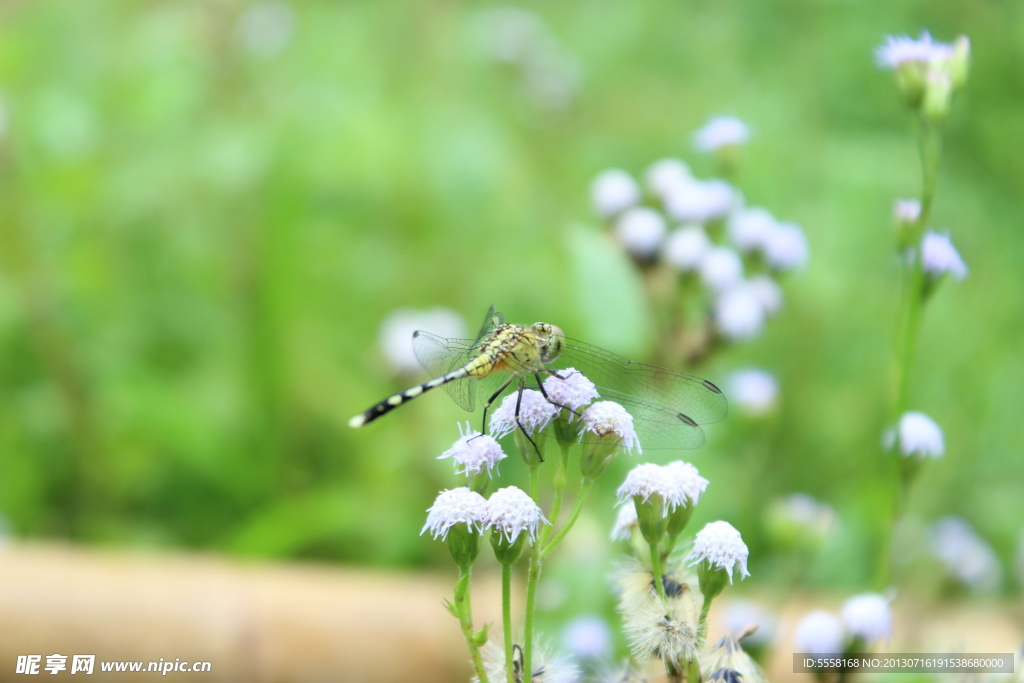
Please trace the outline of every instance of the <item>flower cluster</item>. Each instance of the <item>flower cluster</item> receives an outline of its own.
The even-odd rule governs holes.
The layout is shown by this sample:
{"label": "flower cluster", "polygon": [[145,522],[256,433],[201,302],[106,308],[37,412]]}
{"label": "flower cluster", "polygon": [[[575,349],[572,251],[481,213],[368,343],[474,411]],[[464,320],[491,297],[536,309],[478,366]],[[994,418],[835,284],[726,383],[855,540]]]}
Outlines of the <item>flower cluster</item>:
{"label": "flower cluster", "polygon": [[[609,169],[596,176],[591,187],[592,207],[607,223],[616,241],[642,269],[662,268],[673,272],[683,285],[684,296],[700,296],[704,324],[690,327],[711,331],[672,342],[679,345],[674,354],[687,358],[700,358],[719,342],[740,342],[759,337],[769,319],[780,311],[784,299],[778,280],[787,273],[804,268],[809,260],[809,246],[802,228],[791,222],[779,220],[765,208],[746,205],[742,192],[725,179],[696,179],[685,162],[673,157],[654,162],[643,175],[643,185],[623,169]],[[694,135],[695,147],[719,156],[724,172],[735,166],[736,151],[750,139],[746,124],[733,117],[716,117]],[[693,304],[685,301],[680,306],[652,306],[652,310],[684,310]],[[682,328],[682,320],[667,321],[666,328]]]}
{"label": "flower cluster", "polygon": [[896,71],[898,84],[906,102],[912,109],[919,110],[931,121],[941,123],[947,116],[954,93],[962,88],[966,82],[970,63],[970,43],[966,36],[959,36],[953,44],[945,44],[934,40],[926,30],[916,39],[906,36],[887,36],[884,43],[876,51],[876,61],[881,68]]}
{"label": "flower cluster", "polygon": [[794,634],[795,648],[800,652],[823,655],[840,653],[848,655],[867,652],[880,642],[888,640],[892,633],[892,615],[888,598],[876,593],[863,593],[849,598],[842,606],[839,618],[824,610],[815,610],[805,615],[797,625]]}

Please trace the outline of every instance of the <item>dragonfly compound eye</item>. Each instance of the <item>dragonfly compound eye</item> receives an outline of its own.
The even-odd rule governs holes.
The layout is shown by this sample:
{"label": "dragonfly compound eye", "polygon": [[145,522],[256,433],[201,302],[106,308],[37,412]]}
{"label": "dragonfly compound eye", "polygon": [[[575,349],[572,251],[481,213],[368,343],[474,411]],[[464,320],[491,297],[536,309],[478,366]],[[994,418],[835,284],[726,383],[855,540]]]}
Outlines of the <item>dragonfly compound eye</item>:
{"label": "dragonfly compound eye", "polygon": [[558,358],[562,353],[565,336],[561,329],[557,326],[546,323],[537,323],[533,325],[533,330],[540,340],[542,345],[541,354],[543,362],[550,362]]}

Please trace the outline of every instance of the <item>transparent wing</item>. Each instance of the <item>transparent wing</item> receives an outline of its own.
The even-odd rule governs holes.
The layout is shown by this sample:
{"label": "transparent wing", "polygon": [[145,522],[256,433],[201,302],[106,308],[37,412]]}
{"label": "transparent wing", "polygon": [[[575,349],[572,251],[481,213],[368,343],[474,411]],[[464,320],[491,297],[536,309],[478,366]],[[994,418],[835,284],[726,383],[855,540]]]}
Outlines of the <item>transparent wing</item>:
{"label": "transparent wing", "polygon": [[[478,344],[476,340],[446,338],[423,331],[416,331],[413,335],[413,348],[416,358],[432,377],[438,377],[464,365],[474,356],[474,347]],[[476,403],[476,380],[472,378],[465,378],[446,383],[443,387],[461,408],[472,412]]]}
{"label": "transparent wing", "polygon": [[727,399],[715,385],[701,378],[668,369],[631,361],[621,356],[577,340],[567,339],[559,359],[547,365],[551,369],[575,367],[595,384],[602,398],[620,403],[630,412],[634,419],[634,427],[640,439],[641,447],[647,449],[696,448],[704,443],[704,435],[699,425],[721,421],[728,413]]}
{"label": "transparent wing", "polygon": [[475,341],[478,342],[490,334],[497,327],[505,323],[505,319],[504,315],[497,311],[495,306],[491,305],[487,314],[485,317]]}

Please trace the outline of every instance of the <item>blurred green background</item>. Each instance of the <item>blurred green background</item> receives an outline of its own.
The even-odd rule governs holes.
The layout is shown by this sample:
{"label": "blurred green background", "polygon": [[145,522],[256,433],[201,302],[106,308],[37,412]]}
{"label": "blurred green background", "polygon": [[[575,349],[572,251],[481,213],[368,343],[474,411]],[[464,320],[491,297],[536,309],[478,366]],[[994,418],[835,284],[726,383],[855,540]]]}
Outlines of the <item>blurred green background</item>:
{"label": "blurred green background", "polygon": [[[942,41],[969,34],[975,51],[972,75],[950,118],[934,215],[935,227],[948,228],[972,272],[963,283],[945,282],[925,317],[909,402],[944,427],[948,454],[926,469],[911,498],[909,516],[924,523],[949,513],[963,515],[993,545],[1010,576],[1024,518],[1021,406],[1024,402],[1024,289],[1021,285],[1024,166],[1024,6],[1017,2],[790,2],[586,0],[522,3],[544,20],[566,56],[568,90],[532,95],[517,73],[491,59],[478,31],[481,4],[446,2],[111,2],[5,2],[0,7],[0,508],[14,537],[69,538],[86,543],[214,549],[236,555],[306,558],[403,567],[450,566],[444,546],[417,535],[437,491],[454,485],[450,463],[434,459],[458,437],[454,422],[466,416],[444,395],[428,395],[361,431],[348,429],[347,418],[409,381],[393,377],[377,343],[382,320],[398,307],[455,309],[473,330],[492,302],[516,322],[552,321],[572,335],[641,359],[651,348],[639,315],[603,303],[631,272],[623,257],[615,269],[582,249],[579,230],[599,230],[588,199],[590,179],[609,166],[640,174],[654,159],[679,155],[705,178],[714,173],[712,161],[692,152],[691,133],[715,113],[737,114],[754,130],[737,180],[747,199],[803,226],[812,245],[809,268],[786,282],[787,308],[760,339],[731,348],[698,371],[719,384],[736,367],[754,364],[778,375],[782,399],[776,416],[754,423],[734,410],[701,450],[685,454],[712,483],[693,524],[724,518],[738,526],[751,548],[751,572],[762,583],[784,575],[764,523],[764,510],[779,496],[803,490],[837,508],[842,524],[807,580],[824,586],[865,587],[887,498],[879,443],[891,395],[892,347],[900,285],[890,214],[893,199],[918,193],[919,170],[913,133],[891,75],[876,68],[872,52],[886,34],[930,30]],[[582,527],[600,550],[614,514],[611,494],[633,462],[623,458],[603,479]],[[501,483],[522,483],[523,467],[509,458]]]}

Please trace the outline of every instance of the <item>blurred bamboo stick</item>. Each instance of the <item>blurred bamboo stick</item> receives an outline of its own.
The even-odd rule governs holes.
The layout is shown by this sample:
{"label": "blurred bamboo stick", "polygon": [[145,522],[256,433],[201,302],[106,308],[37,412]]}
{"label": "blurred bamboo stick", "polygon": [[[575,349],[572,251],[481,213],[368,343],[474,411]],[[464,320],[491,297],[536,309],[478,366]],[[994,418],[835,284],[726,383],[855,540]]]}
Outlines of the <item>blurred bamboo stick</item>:
{"label": "blurred bamboo stick", "polygon": [[[0,681],[21,680],[14,672],[17,654],[41,654],[44,667],[47,655],[56,653],[69,655],[96,654],[98,680],[104,680],[99,661],[211,661],[211,672],[202,674],[204,681],[287,682],[326,681],[414,681],[425,683],[469,679],[469,670],[458,624],[442,607],[442,598],[451,594],[454,577],[421,576],[310,565],[249,564],[213,557],[181,554],[143,555],[58,545],[12,544],[0,551]],[[483,572],[473,589],[476,623],[500,622],[500,581]],[[119,681],[143,680],[146,672],[104,674]]]}

